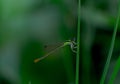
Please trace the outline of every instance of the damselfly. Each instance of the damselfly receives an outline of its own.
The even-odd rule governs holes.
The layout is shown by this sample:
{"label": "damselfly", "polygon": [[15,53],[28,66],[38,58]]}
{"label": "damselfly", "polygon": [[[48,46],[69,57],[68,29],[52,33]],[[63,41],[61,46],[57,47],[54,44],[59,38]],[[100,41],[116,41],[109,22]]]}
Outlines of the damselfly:
{"label": "damselfly", "polygon": [[77,43],[76,42],[71,40],[68,40],[66,41],[59,46],[48,53],[42,57],[38,58],[34,60],[34,63],[36,63],[44,59],[49,56],[56,51],[66,46],[70,46],[70,47],[72,51],[72,52],[76,53],[77,45]]}

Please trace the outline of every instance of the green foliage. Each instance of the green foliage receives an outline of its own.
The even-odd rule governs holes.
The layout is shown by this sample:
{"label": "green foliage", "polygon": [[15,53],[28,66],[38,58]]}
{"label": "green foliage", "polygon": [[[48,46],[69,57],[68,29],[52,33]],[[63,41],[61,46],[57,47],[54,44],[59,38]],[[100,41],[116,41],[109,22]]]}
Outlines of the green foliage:
{"label": "green foliage", "polygon": [[76,62],[76,79],[75,84],[79,84],[79,67],[80,63],[79,65],[80,61],[79,63],[80,57],[80,33],[81,35],[80,30],[80,18],[81,4],[81,0],[79,0],[78,3],[78,20],[77,33],[77,49]]}
{"label": "green foliage", "polygon": [[118,73],[120,69],[120,58],[119,56],[116,62],[112,73],[110,77],[109,84],[114,84],[115,78],[116,78]]}
{"label": "green foliage", "polygon": [[108,55],[108,56],[105,66],[102,77],[100,83],[100,84],[104,84],[105,78],[107,74],[110,63],[113,51],[114,47],[115,41],[116,36],[119,23],[120,17],[120,9],[119,7],[118,16],[116,22],[116,24],[114,30],[112,39],[109,52]]}
{"label": "green foliage", "polygon": [[[118,72],[120,68],[120,58],[116,56],[120,54],[120,34],[119,20],[119,16],[116,22],[116,16],[118,11],[118,7],[119,3],[115,0],[56,0],[0,0],[0,84],[27,84],[31,81],[31,84],[100,84],[101,73],[103,73],[102,79],[101,80],[101,84],[109,83],[110,84],[119,83],[119,77]],[[69,40],[72,38],[76,38],[77,42],[77,53],[74,53],[73,45]],[[34,63],[34,59],[43,57],[46,55],[45,59],[37,63]],[[118,58],[116,62],[114,68],[112,65],[116,59]],[[112,75],[108,72],[113,70]],[[111,36],[112,38],[111,46],[110,46]],[[63,43],[62,47],[59,47],[62,43]],[[104,65],[105,65],[105,70],[103,71]],[[106,55],[109,50],[108,56]],[[115,23],[117,25],[114,27]],[[114,34],[112,33],[114,29]],[[116,37],[116,32],[118,34]],[[56,50],[58,46],[59,48]],[[107,58],[107,63],[106,60]],[[105,63],[106,62],[106,66]]]}

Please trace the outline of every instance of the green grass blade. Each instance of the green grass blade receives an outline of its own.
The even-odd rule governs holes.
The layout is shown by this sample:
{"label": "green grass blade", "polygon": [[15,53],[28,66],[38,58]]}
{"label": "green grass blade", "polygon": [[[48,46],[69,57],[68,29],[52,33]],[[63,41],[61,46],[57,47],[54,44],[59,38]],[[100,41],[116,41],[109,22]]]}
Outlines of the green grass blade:
{"label": "green grass blade", "polygon": [[100,82],[100,84],[104,84],[105,80],[108,70],[111,59],[112,55],[115,42],[116,35],[118,27],[120,16],[120,9],[119,7],[118,15],[115,26],[113,34],[111,43],[110,48],[108,55],[108,56],[104,69]]}
{"label": "green grass blade", "polygon": [[119,58],[117,60],[113,71],[108,84],[114,84],[114,81],[120,69],[120,55]]}
{"label": "green grass blade", "polygon": [[79,84],[79,60],[80,56],[79,58],[80,54],[80,14],[81,2],[82,1],[78,0],[78,19],[77,32],[77,50],[76,63],[76,77],[75,84]]}

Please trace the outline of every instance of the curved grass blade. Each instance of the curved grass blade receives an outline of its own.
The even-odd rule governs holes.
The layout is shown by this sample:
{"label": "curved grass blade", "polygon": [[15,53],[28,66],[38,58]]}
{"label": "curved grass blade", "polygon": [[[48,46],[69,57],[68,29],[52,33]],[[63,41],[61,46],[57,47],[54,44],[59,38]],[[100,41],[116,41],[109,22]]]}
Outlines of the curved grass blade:
{"label": "curved grass blade", "polygon": [[113,71],[108,84],[114,84],[114,81],[120,69],[120,55],[119,58],[117,60]]}
{"label": "curved grass blade", "polygon": [[80,56],[79,58],[80,54],[80,16],[81,4],[81,0],[78,0],[78,19],[77,32],[77,52],[76,56],[77,54],[76,59],[76,77],[75,84],[79,84],[79,60]]}
{"label": "curved grass blade", "polygon": [[113,34],[111,43],[110,48],[108,55],[108,56],[104,69],[100,82],[100,84],[104,84],[105,80],[108,70],[110,63],[112,55],[115,42],[115,40],[116,36],[119,23],[120,17],[120,5],[119,7],[118,16],[117,17],[116,24],[115,25]]}

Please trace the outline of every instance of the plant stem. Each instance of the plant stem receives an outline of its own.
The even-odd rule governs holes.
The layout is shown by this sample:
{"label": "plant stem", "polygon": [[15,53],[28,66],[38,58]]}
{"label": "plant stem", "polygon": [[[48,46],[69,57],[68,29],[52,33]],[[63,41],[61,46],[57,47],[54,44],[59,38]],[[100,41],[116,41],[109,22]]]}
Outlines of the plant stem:
{"label": "plant stem", "polygon": [[115,40],[117,32],[119,22],[120,16],[120,5],[119,7],[118,16],[117,17],[116,24],[115,25],[113,34],[111,43],[110,48],[108,55],[108,56],[104,69],[100,82],[100,84],[104,84],[106,75],[107,75],[108,70],[110,63],[112,55],[115,42]]}
{"label": "plant stem", "polygon": [[76,63],[76,77],[75,84],[79,84],[79,63],[80,49],[80,14],[81,2],[82,1],[78,0],[78,19],[77,32],[77,50]]}

